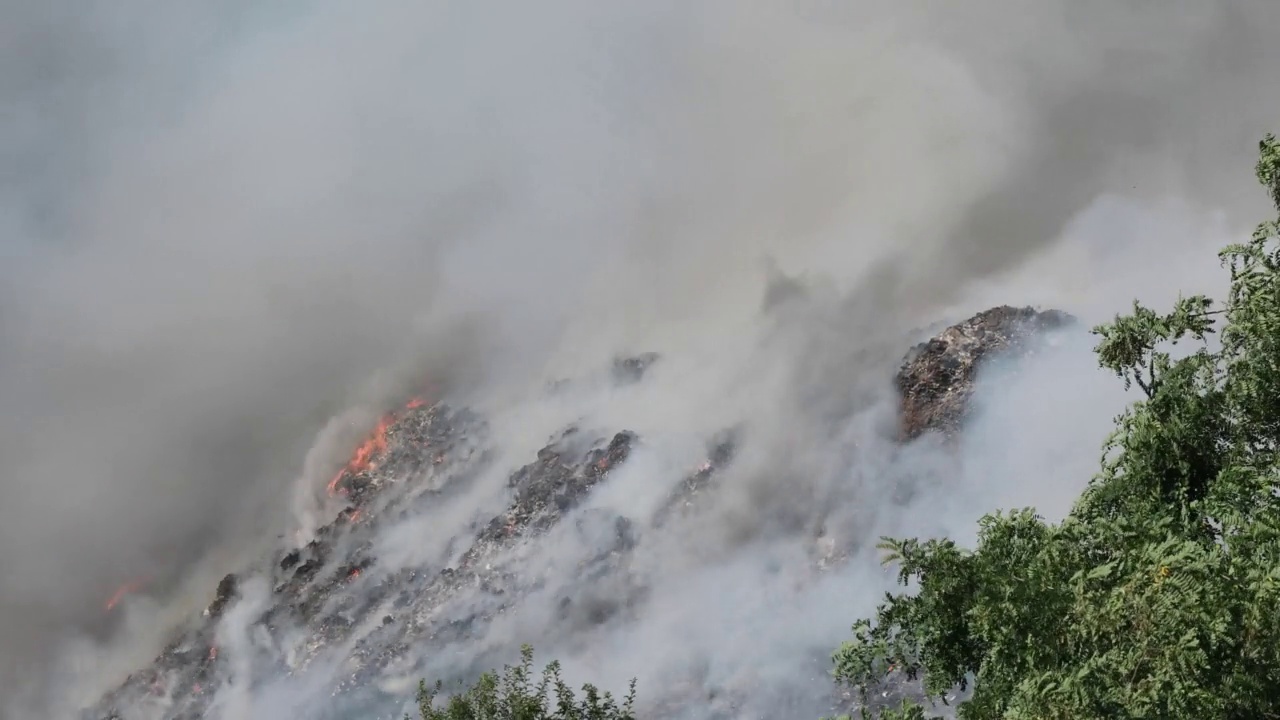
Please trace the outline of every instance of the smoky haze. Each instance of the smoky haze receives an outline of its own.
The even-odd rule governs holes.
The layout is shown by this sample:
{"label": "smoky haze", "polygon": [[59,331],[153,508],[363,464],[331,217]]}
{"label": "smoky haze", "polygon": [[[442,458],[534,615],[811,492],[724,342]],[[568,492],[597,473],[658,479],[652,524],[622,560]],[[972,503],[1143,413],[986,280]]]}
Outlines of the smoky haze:
{"label": "smoky haze", "polygon": [[[1277,126],[1280,6],[1269,0],[1153,3],[972,1],[955,7],[923,2],[441,2],[206,4],[6,1],[0,7],[0,153],[0,408],[0,697],[34,682],[67,638],[110,634],[102,603],[121,582],[144,579],[163,611],[156,626],[204,604],[211,579],[318,511],[322,486],[366,418],[390,399],[426,386],[471,394],[496,407],[552,376],[578,373],[619,352],[655,349],[680,357],[720,346],[721,377],[770,378],[728,402],[734,412],[779,407],[831,417],[848,410],[829,388],[878,387],[905,331],[980,301],[1055,303],[1100,320],[1137,295],[1202,289],[1217,243],[1252,224],[1266,205],[1249,177],[1258,137]],[[757,317],[770,258],[785,272],[811,277],[830,301],[781,327],[762,327]],[[716,515],[731,540],[773,499],[781,472],[764,459],[748,493]],[[685,406],[645,406],[644,430],[681,424]],[[767,373],[740,372],[744,359],[725,349],[762,352]],[[811,447],[780,417],[776,447]],[[797,474],[834,461],[798,451]],[[1000,487],[981,496],[1003,505]]]}

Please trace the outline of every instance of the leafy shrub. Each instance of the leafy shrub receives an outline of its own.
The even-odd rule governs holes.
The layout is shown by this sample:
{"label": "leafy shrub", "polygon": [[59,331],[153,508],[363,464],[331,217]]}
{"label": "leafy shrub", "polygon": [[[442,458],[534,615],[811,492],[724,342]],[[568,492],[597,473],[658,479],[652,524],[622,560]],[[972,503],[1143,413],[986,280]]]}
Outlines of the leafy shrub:
{"label": "leafy shrub", "polygon": [[546,666],[539,681],[534,685],[532,672],[533,652],[531,647],[525,645],[522,649],[521,665],[506,667],[501,678],[492,672],[482,675],[474,685],[464,692],[450,697],[441,708],[435,708],[435,700],[443,689],[439,681],[433,688],[421,681],[416,695],[421,720],[634,720],[635,680],[620,706],[608,692],[602,693],[592,684],[583,685],[581,699],[561,680],[559,663],[554,661]]}

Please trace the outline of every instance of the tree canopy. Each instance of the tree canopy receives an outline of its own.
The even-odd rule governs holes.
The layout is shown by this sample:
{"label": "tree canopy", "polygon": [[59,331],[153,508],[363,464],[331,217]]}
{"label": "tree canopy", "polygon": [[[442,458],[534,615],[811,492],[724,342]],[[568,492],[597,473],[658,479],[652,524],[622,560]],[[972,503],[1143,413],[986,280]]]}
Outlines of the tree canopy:
{"label": "tree canopy", "polygon": [[[1280,416],[1280,218],[1261,223],[1248,241],[1223,247],[1219,256],[1230,277],[1229,292],[1221,303],[1200,295],[1180,298],[1166,314],[1135,303],[1131,312],[1095,329],[1099,363],[1145,395],[1121,416],[1104,449],[1101,469],[1061,523],[1049,523],[1028,509],[984,516],[975,549],[963,549],[950,540],[885,539],[886,561],[898,564],[898,580],[912,590],[888,595],[873,617],[856,623],[852,639],[835,652],[836,679],[866,694],[893,673],[922,679],[926,693],[940,699],[957,686],[973,692],[955,711],[964,720],[1080,720],[1089,718],[1234,719],[1280,717],[1280,478],[1277,471]],[[1280,143],[1270,134],[1261,143],[1256,173],[1280,213]],[[881,717],[925,717],[924,708],[904,706]],[[1194,350],[1173,356],[1171,345],[1192,342]]]}

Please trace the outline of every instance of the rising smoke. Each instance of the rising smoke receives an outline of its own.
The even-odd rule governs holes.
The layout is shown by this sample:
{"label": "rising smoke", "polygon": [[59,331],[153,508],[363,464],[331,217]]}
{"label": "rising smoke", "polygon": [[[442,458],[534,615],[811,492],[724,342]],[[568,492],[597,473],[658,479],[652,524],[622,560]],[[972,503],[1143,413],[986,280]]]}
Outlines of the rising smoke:
{"label": "rising smoke", "polygon": [[[962,478],[898,514],[884,512],[891,461],[839,450],[873,435],[887,401],[885,378],[909,330],[991,302],[1058,304],[1091,320],[1104,319],[1135,295],[1157,301],[1211,284],[1212,250],[1257,219],[1265,201],[1248,177],[1257,139],[1279,119],[1275,2],[963,2],[760,2],[334,3],[5,2],[1,6],[0,317],[0,697],[36,687],[65,645],[134,649],[134,655],[93,652],[90,675],[116,678],[148,654],[169,621],[202,608],[214,581],[243,558],[309,521],[326,475],[387,399],[428,384],[493,410],[502,448],[519,463],[563,422],[587,413],[651,437],[650,472],[690,461],[687,438],[751,418],[756,443],[736,470],[743,479],[694,535],[652,543],[641,561],[656,601],[631,624],[563,649],[572,674],[589,665],[614,684],[683,671],[671,643],[690,642],[713,682],[792,679],[796,657],[833,644],[883,580],[855,563],[845,573],[787,601],[749,597],[780,582],[774,572],[834,501],[842,527],[963,531],[987,506],[1044,502],[1061,511],[1088,471],[1119,396],[1100,391],[1042,400],[993,388],[993,423],[1032,433],[1012,460],[978,427],[966,452],[986,476]],[[548,378],[581,375],[616,353],[655,349],[670,360],[643,394],[581,393],[570,406],[524,403]],[[120,583],[142,578],[150,589],[147,630],[121,633],[101,605]],[[809,301],[761,317],[765,258],[808,279]],[[1082,339],[1043,382],[1086,383],[1096,375]],[[1041,452],[1069,452],[1072,477],[1030,482]],[[507,654],[527,634],[512,626],[475,653]],[[638,478],[597,501],[623,505],[647,492]],[[264,712],[242,696],[229,718]],[[572,554],[572,537],[543,549]]]}

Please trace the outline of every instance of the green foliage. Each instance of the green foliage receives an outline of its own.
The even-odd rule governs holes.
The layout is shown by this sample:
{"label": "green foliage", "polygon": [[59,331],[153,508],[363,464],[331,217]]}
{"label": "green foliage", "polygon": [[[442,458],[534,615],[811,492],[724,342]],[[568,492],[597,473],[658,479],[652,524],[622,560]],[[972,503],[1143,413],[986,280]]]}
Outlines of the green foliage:
{"label": "green foliage", "polygon": [[[926,716],[922,707],[917,704],[902,700],[898,707],[893,707],[884,709],[879,716],[881,720],[925,720]],[[822,720],[852,720],[848,715],[835,718],[825,718]]]}
{"label": "green foliage", "polygon": [[[1135,303],[1132,312],[1096,329],[1099,363],[1146,395],[1117,419],[1117,428],[1106,444],[1101,469],[1063,522],[1051,525],[1029,510],[989,515],[982,520],[976,550],[965,550],[946,540],[886,540],[882,546],[899,568],[899,581],[917,590],[888,595],[873,617],[854,625],[854,636],[834,654],[836,679],[868,694],[892,669],[923,678],[926,693],[939,698],[956,686],[972,686],[973,695],[956,709],[964,720],[1130,718],[1186,719],[1280,717],[1280,342],[1280,220],[1262,223],[1248,242],[1226,246],[1219,255],[1232,280],[1226,301],[1218,305],[1202,295],[1180,299],[1166,315]],[[1280,143],[1270,134],[1261,143],[1257,175],[1280,211]],[[882,712],[881,718],[925,717],[920,707]],[[1175,359],[1170,347],[1180,342],[1194,345]],[[1220,341],[1215,349],[1206,340],[1216,331]]]}
{"label": "green foliage", "polygon": [[591,684],[583,685],[581,699],[561,680],[559,663],[553,662],[546,666],[539,681],[534,685],[532,671],[533,651],[528,645],[522,648],[521,665],[506,668],[501,679],[493,673],[485,673],[470,689],[449,698],[442,708],[435,708],[435,700],[443,689],[440,683],[432,687],[421,681],[416,695],[421,720],[634,720],[635,681],[631,683],[630,691],[620,706],[608,692],[602,693]]}

